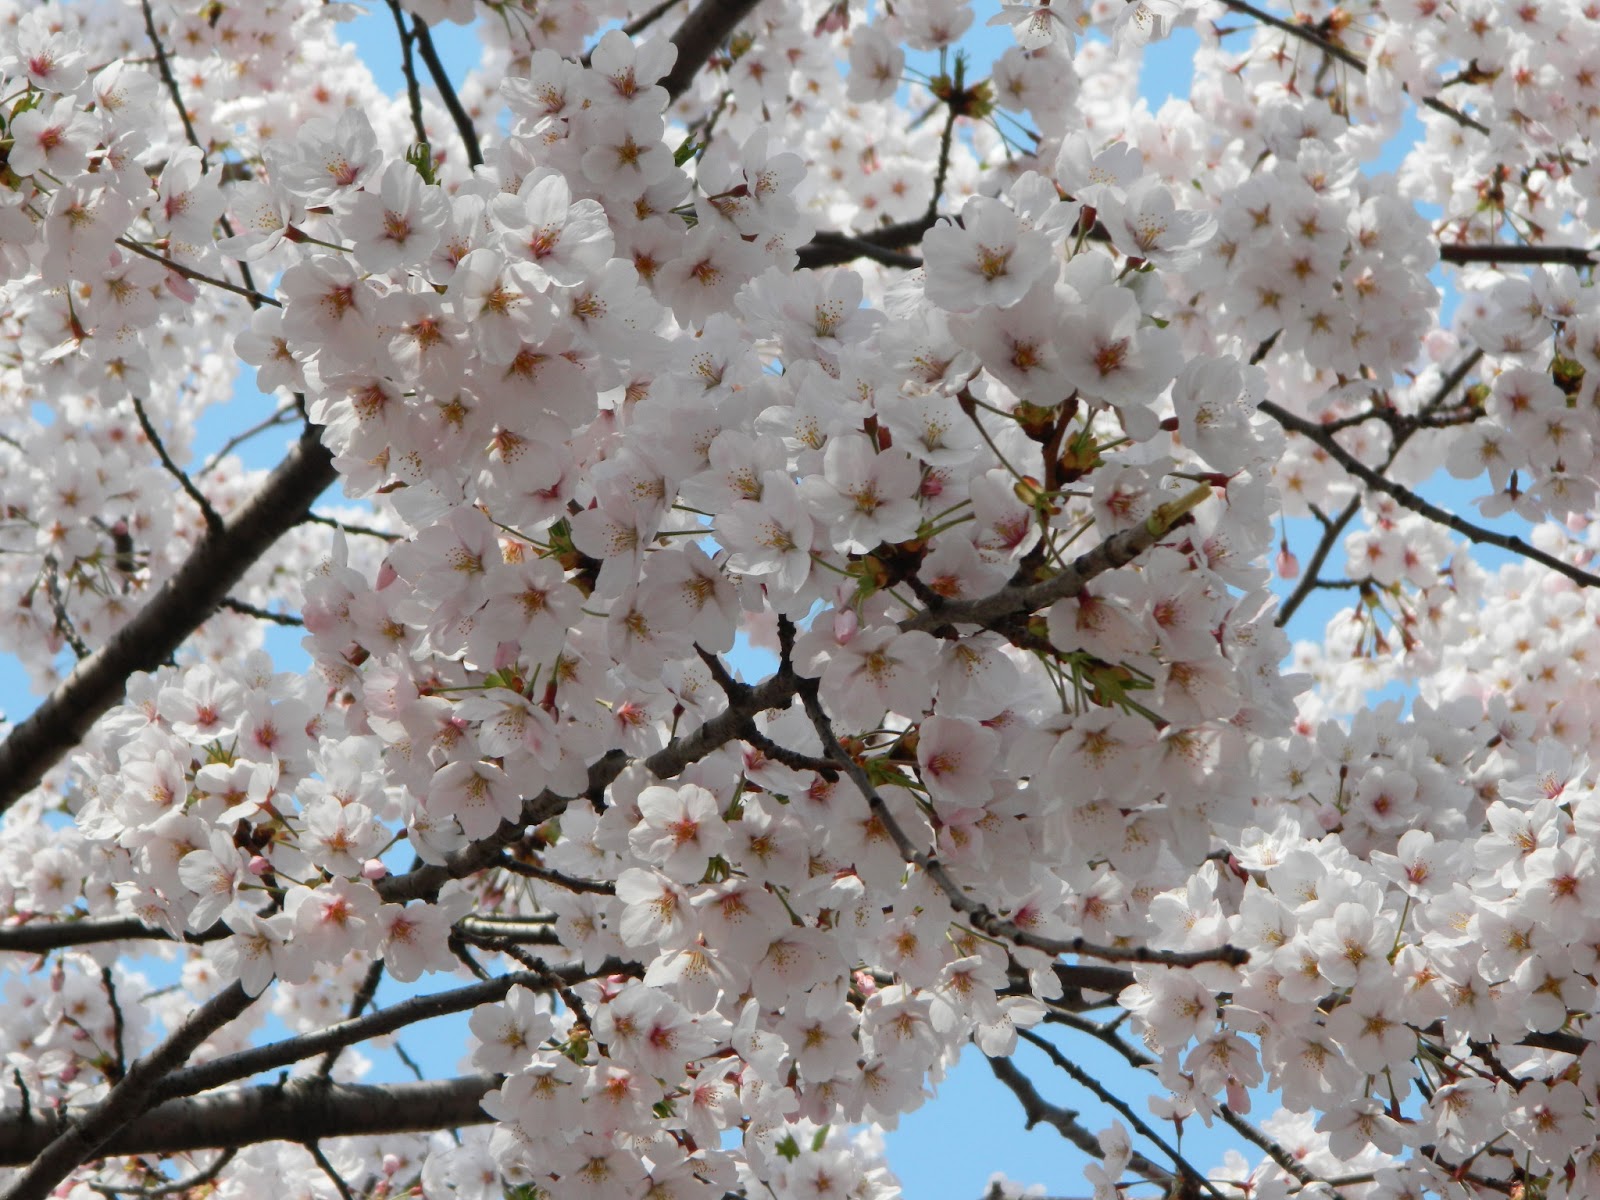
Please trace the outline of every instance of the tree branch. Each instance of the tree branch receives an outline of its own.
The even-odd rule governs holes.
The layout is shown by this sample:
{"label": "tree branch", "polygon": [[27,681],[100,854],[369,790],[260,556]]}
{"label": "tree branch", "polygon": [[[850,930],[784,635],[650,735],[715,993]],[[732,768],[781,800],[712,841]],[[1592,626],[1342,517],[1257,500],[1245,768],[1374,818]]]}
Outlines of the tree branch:
{"label": "tree branch", "polygon": [[894,253],[902,248],[919,244],[923,236],[934,222],[925,217],[854,235],[822,230],[815,234],[810,242],[798,249],[799,267],[816,268],[844,264],[860,257],[872,258],[887,265],[914,268],[922,265],[922,260],[913,256]]}
{"label": "tree branch", "polygon": [[1578,268],[1595,266],[1598,251],[1587,247],[1571,246],[1514,244],[1506,245],[1459,244],[1442,243],[1439,248],[1440,256],[1443,261],[1455,264],[1479,263],[1554,264],[1568,265]]}
{"label": "tree branch", "polygon": [[464,145],[469,163],[474,168],[482,165],[484,161],[473,121],[462,104],[439,57],[427,25],[421,18],[413,14],[412,33],[415,43]]}
{"label": "tree branch", "polygon": [[133,1063],[122,1080],[97,1104],[77,1114],[46,1143],[34,1159],[3,1194],[3,1200],[43,1200],[78,1166],[95,1156],[117,1132],[147,1108],[159,1085],[209,1036],[239,1016],[254,1001],[237,981],[207,1001],[155,1050]]}
{"label": "tree branch", "polygon": [[49,768],[84,737],[95,720],[121,699],[129,675],[155,669],[218,607],[230,589],[304,513],[318,494],[337,478],[330,455],[311,429],[277,467],[260,490],[226,520],[220,531],[203,536],[185,561],[149,602],[96,652],[76,666],[29,717],[15,727],[0,746],[0,813],[37,785]]}
{"label": "tree branch", "polygon": [[282,307],[281,302],[248,286],[237,285],[227,280],[211,276],[159,254],[131,238],[119,237],[116,241],[117,245],[134,253],[158,263],[167,269],[187,279],[218,288],[243,297],[255,308],[262,306]]}
{"label": "tree branch", "polygon": [[386,0],[398,33],[402,50],[402,70],[406,83],[410,114],[416,140],[419,145],[426,145],[428,140],[423,117],[420,86],[415,69],[414,52],[415,34],[405,26],[403,12],[397,0]]}
{"label": "tree branch", "polygon": [[515,985],[545,990],[624,970],[628,965],[610,959],[594,971],[584,971],[581,964],[542,971],[515,972],[440,993],[413,997],[360,1017],[350,1018],[316,1031],[244,1050],[174,1073],[161,1084],[152,1098],[159,1102],[206,1091],[399,1030],[415,1023],[500,1000]]}
{"label": "tree branch", "polygon": [[1018,1029],[1018,1035],[1046,1054],[1051,1063],[1100,1100],[1117,1111],[1137,1132],[1171,1159],[1179,1173],[1191,1183],[1197,1185],[1218,1200],[1222,1200],[1221,1193],[1213,1183],[1199,1172],[1176,1148],[1170,1145],[1122,1099],[1114,1094],[1069,1059],[1056,1047],[1046,1039],[1026,1029]]}
{"label": "tree branch", "polygon": [[[1104,1153],[1096,1137],[1078,1121],[1077,1111],[1051,1104],[1043,1098],[1030,1078],[1008,1057],[991,1057],[986,1060],[994,1076],[1014,1094],[1023,1108],[1025,1128],[1030,1130],[1041,1124],[1049,1125],[1081,1152],[1095,1160],[1101,1159]],[[1140,1174],[1164,1185],[1172,1181],[1173,1173],[1135,1150],[1130,1157],[1129,1166]]]}
{"label": "tree branch", "polygon": [[1315,423],[1295,415],[1270,400],[1263,400],[1258,406],[1285,428],[1308,438],[1321,447],[1342,467],[1372,489],[1384,492],[1404,507],[1461,534],[1473,543],[1494,545],[1542,565],[1585,587],[1600,587],[1600,578],[1541,550],[1513,535],[1502,534],[1472,523],[1425,500],[1407,488],[1390,480],[1361,462]]}
{"label": "tree branch", "polygon": [[1210,950],[1179,952],[1157,951],[1142,947],[1123,949],[1098,945],[1082,938],[1060,939],[1041,937],[998,915],[968,894],[936,857],[919,849],[898,823],[862,765],[845,751],[821,706],[817,681],[802,680],[799,691],[806,711],[821,740],[825,753],[831,756],[867,800],[870,810],[891,838],[905,863],[918,867],[938,887],[955,910],[965,915],[975,929],[995,940],[1034,949],[1050,955],[1078,954],[1118,961],[1153,963],[1183,967],[1216,961],[1237,966],[1249,961],[1249,952],[1227,944]]}
{"label": "tree branch", "polygon": [[946,602],[899,623],[901,631],[933,631],[945,626],[970,624],[988,626],[1012,616],[1035,611],[1065,597],[1076,595],[1090,580],[1107,571],[1129,564],[1167,534],[1179,519],[1212,495],[1212,488],[1207,484],[1198,486],[1179,499],[1162,505],[1146,521],[1112,536],[1074,560],[1069,567],[1046,581],[1024,587],[1008,586],[991,595],[976,600]]}
{"label": "tree branch", "polygon": [[[435,1081],[362,1086],[309,1079],[169,1101],[144,1112],[105,1141],[99,1152],[108,1155],[175,1153],[220,1146],[234,1147],[273,1140],[301,1142],[315,1138],[415,1132],[489,1123],[490,1119],[478,1106],[484,1094],[499,1083],[496,1077],[480,1075]],[[66,1110],[65,1115],[33,1120],[11,1114],[0,1117],[0,1166],[26,1165],[47,1146],[62,1124],[83,1116],[78,1110]]]}
{"label": "tree branch", "polygon": [[[1328,39],[1309,24],[1288,21],[1260,9],[1245,0],[1222,0],[1226,7],[1308,43],[1363,74],[1367,72],[1367,63],[1352,52]],[[1418,102],[1463,126],[1487,135],[1490,131],[1488,127],[1465,113],[1432,97],[1425,97]]]}
{"label": "tree branch", "polygon": [[199,509],[210,533],[215,536],[223,529],[223,520],[209,500],[170,456],[161,437],[150,420],[142,399],[135,394],[131,400],[138,424],[167,473],[173,477],[184,492]]}
{"label": "tree branch", "polygon": [[[357,1019],[373,1000],[384,972],[384,961],[379,957],[370,964],[366,975],[357,989],[348,1010],[348,1020]],[[343,1046],[335,1046],[325,1052],[317,1068],[317,1074],[324,1077],[330,1077]]]}
{"label": "tree branch", "polygon": [[715,51],[757,4],[760,0],[701,0],[670,39],[678,51],[673,69],[660,81],[672,100],[676,100],[685,92]]}
{"label": "tree branch", "polygon": [[301,618],[288,614],[276,613],[233,597],[225,597],[218,607],[243,615],[284,626],[303,627],[304,622]]}
{"label": "tree branch", "polygon": [[230,1146],[220,1152],[210,1165],[192,1175],[162,1185],[136,1188],[90,1185],[95,1192],[110,1197],[121,1195],[135,1195],[151,1200],[156,1197],[182,1193],[198,1188],[214,1179],[227,1164],[231,1162],[237,1152],[236,1147]]}

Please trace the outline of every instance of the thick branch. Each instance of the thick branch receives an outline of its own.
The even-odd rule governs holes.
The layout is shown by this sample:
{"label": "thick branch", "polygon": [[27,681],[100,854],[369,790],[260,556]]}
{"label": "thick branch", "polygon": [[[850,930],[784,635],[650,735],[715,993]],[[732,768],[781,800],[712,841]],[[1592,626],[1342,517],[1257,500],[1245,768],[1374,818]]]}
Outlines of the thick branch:
{"label": "thick branch", "polygon": [[84,737],[95,720],[122,698],[127,678],[135,672],[152,670],[166,660],[219,605],[232,587],[286,531],[300,521],[318,494],[336,479],[331,457],[312,430],[303,437],[255,495],[227,520],[221,530],[203,535],[187,559],[147,604],[100,649],[83,661],[0,745],[0,813],[38,784],[45,772]]}
{"label": "thick branch", "polygon": [[163,1080],[186,1060],[209,1036],[239,1016],[254,1000],[236,982],[202,1005],[169,1037],[151,1053],[133,1063],[124,1077],[99,1103],[79,1113],[65,1128],[57,1127],[29,1166],[4,1193],[3,1200],[44,1200],[76,1167],[96,1156],[118,1131],[149,1107],[149,1101]]}
{"label": "thick branch", "polygon": [[[362,1086],[309,1079],[169,1101],[143,1113],[99,1147],[103,1155],[160,1154],[279,1140],[302,1142],[318,1138],[425,1131],[489,1123],[478,1102],[499,1080],[481,1075],[436,1081]],[[26,1165],[45,1148],[66,1121],[83,1115],[70,1109],[65,1118],[29,1120],[10,1113],[0,1119],[0,1166]]]}
{"label": "thick branch", "polygon": [[1489,245],[1477,244],[1463,245],[1446,243],[1439,246],[1440,256],[1443,261],[1456,264],[1479,263],[1540,264],[1563,264],[1579,268],[1595,266],[1597,251],[1587,247],[1551,245]]}
{"label": "thick branch", "polygon": [[629,969],[628,965],[610,959],[595,971],[584,971],[580,965],[544,971],[515,972],[445,992],[413,997],[360,1017],[347,1019],[313,1032],[241,1051],[172,1074],[154,1093],[157,1101],[199,1093],[396,1031],[415,1023],[500,1000],[516,984],[542,990],[570,985],[592,977]]}
{"label": "thick branch", "polygon": [[924,235],[934,222],[925,218],[852,235],[829,231],[817,232],[811,241],[798,250],[799,267],[816,268],[843,264],[860,257],[867,257],[889,265],[913,268],[921,265],[921,260],[911,255],[894,253],[907,247],[918,245]]}
{"label": "thick branch", "polygon": [[701,0],[670,39],[677,50],[675,66],[661,82],[671,99],[675,100],[688,90],[695,77],[717,49],[760,0]]}

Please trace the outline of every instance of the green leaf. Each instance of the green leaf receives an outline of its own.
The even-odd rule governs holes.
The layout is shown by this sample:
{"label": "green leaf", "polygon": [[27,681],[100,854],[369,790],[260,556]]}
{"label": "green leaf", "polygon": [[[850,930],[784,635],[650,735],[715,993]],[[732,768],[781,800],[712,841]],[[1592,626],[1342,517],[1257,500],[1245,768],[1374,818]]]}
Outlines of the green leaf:
{"label": "green leaf", "polygon": [[702,147],[693,134],[689,134],[674,152],[673,158],[675,166],[682,167],[685,163],[698,154]]}
{"label": "green leaf", "polygon": [[431,149],[427,142],[414,143],[406,152],[404,161],[413,166],[426,184],[433,185],[438,184]]}
{"label": "green leaf", "polygon": [[801,1152],[800,1148],[792,1134],[788,1134],[776,1144],[775,1149],[778,1154],[788,1161],[792,1162],[796,1160]]}

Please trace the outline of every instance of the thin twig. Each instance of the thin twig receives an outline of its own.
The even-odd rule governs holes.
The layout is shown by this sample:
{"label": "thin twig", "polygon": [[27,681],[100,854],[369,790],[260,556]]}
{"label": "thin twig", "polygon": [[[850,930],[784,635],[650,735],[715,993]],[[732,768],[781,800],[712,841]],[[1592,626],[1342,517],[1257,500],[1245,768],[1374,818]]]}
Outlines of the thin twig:
{"label": "thin twig", "polygon": [[406,84],[411,118],[416,142],[420,145],[426,145],[428,141],[423,115],[420,85],[415,72],[414,51],[415,34],[406,27],[402,10],[397,0],[387,0],[387,5],[392,15],[400,39],[402,51],[402,69]]}
{"label": "thin twig", "polygon": [[463,143],[470,166],[475,168],[483,164],[483,158],[474,123],[462,104],[439,57],[426,23],[413,13],[412,32],[415,43]]}
{"label": "thin twig", "polygon": [[1361,498],[1358,494],[1350,499],[1338,516],[1330,521],[1325,520],[1323,532],[1299,582],[1287,600],[1281,605],[1275,618],[1275,626],[1284,627],[1318,584],[1318,574],[1339,537],[1360,508]]}
{"label": "thin twig", "polygon": [[[647,29],[685,0],[661,0],[657,4],[621,27],[621,32],[631,38],[636,36]],[[580,66],[590,67],[595,47],[592,46],[579,57]]]}
{"label": "thin twig", "polygon": [[292,403],[286,403],[278,408],[272,415],[227,440],[218,450],[209,457],[196,474],[197,477],[203,477],[217,467],[226,456],[243,443],[273,427],[290,423],[290,419],[296,411],[296,406]]}
{"label": "thin twig", "polygon": [[154,1187],[129,1188],[95,1184],[90,1185],[92,1190],[104,1196],[133,1195],[153,1200],[153,1198],[183,1193],[210,1183],[233,1158],[237,1154],[238,1147],[229,1146],[221,1150],[216,1159],[205,1168],[193,1175]]}
{"label": "thin twig", "polygon": [[[1104,1151],[1095,1136],[1078,1121],[1079,1112],[1051,1104],[1043,1098],[1030,1078],[1016,1066],[1013,1058],[997,1056],[988,1058],[987,1062],[994,1076],[1010,1090],[1022,1106],[1026,1129],[1030,1130],[1041,1124],[1047,1124],[1083,1153],[1093,1159],[1103,1158]],[[1136,1150],[1131,1153],[1128,1165],[1139,1174],[1164,1185],[1173,1180],[1172,1172]]]}
{"label": "thin twig", "polygon": [[159,75],[167,88],[180,117],[188,142],[201,151],[201,162],[202,174],[209,170],[205,146],[201,143],[186,107],[179,85],[173,72],[163,43],[156,28],[150,0],[140,0],[147,34],[152,44]]}
{"label": "thin twig", "polygon": [[[1106,1027],[1053,1007],[1046,1020],[1054,1024],[1060,1024],[1093,1037],[1118,1053],[1132,1066],[1140,1070],[1152,1069],[1159,1064],[1157,1059],[1134,1048]],[[1317,1182],[1317,1177],[1305,1168],[1279,1143],[1262,1133],[1225,1105],[1221,1105],[1218,1110],[1226,1123],[1243,1137],[1264,1151],[1279,1166],[1303,1185]]]}
{"label": "thin twig", "polygon": [[392,543],[404,540],[402,535],[368,526],[360,525],[315,513],[307,513],[303,519],[303,523],[315,523],[338,529],[348,534],[378,538]]}
{"label": "thin twig", "polygon": [[[210,172],[208,148],[201,142],[193,125],[176,78],[155,25],[150,0],[141,0],[146,30],[153,47],[159,73],[167,87],[173,103],[179,114],[188,142],[200,152],[200,166],[203,175]],[[276,303],[255,290],[252,274],[248,263],[239,261],[238,268],[244,283],[243,289],[209,279],[205,280],[244,295],[255,309],[263,303]],[[233,237],[235,232],[227,216],[223,214],[217,219],[226,236]],[[205,279],[169,262],[168,267],[189,278]],[[118,243],[126,246],[135,244],[119,238]]]}
{"label": "thin twig", "polygon": [[66,608],[65,601],[60,589],[58,560],[52,555],[46,557],[41,565],[41,579],[55,622],[55,627],[80,662],[92,655],[92,650],[82,639],[75,627]]}
{"label": "thin twig", "polygon": [[343,1200],[355,1200],[354,1194],[347,1183],[320,1150],[318,1142],[313,1140],[304,1144],[305,1148],[319,1167],[334,1185]]}
{"label": "thin twig", "polygon": [[[1225,6],[1237,12],[1248,15],[1260,22],[1306,42],[1363,74],[1368,70],[1366,62],[1347,49],[1332,42],[1309,25],[1285,20],[1267,12],[1244,0],[1222,0]],[[1424,97],[1419,102],[1423,105],[1448,117],[1462,126],[1487,135],[1491,132],[1488,127],[1469,115],[1432,97]]]}
{"label": "thin twig", "polygon": [[187,279],[215,287],[243,297],[255,307],[266,305],[273,307],[282,307],[281,302],[248,286],[243,286],[209,275],[159,254],[129,237],[119,237],[115,243],[121,247],[157,263]]}
{"label": "thin twig", "polygon": [[121,1081],[114,1085],[103,1099],[54,1137],[25,1170],[15,1177],[4,1194],[4,1200],[44,1200],[77,1167],[90,1159],[125,1125],[148,1109],[160,1085],[212,1034],[238,1017],[254,1001],[236,981],[202,1005],[151,1053],[133,1063]]}
{"label": "thin twig", "polygon": [[422,1083],[426,1078],[421,1068],[397,1040],[393,1046],[394,1053],[400,1060],[413,1074],[417,1080]]}
{"label": "thin twig", "polygon": [[211,534],[216,535],[222,531],[225,522],[208,499],[170,456],[163,441],[150,419],[141,398],[135,394],[130,398],[139,425],[163,466],[200,510]]}
{"label": "thin twig", "polygon": [[1271,400],[1263,400],[1258,407],[1285,428],[1308,438],[1325,450],[1341,467],[1371,488],[1388,494],[1402,506],[1459,533],[1473,543],[1496,546],[1538,563],[1586,587],[1600,586],[1600,578],[1539,549],[1514,535],[1502,534],[1477,525],[1432,504],[1402,485],[1395,483],[1361,462],[1330,435],[1326,435],[1316,423],[1294,415]]}
{"label": "thin twig", "polygon": [[957,911],[965,915],[974,928],[996,940],[1007,941],[1052,955],[1078,954],[1118,961],[1153,963],[1184,967],[1213,962],[1240,965],[1249,960],[1249,952],[1227,944],[1210,950],[1182,952],[1152,950],[1144,947],[1124,949],[1098,945],[1082,938],[1056,939],[1039,936],[992,912],[966,892],[937,858],[919,849],[898,823],[862,765],[842,747],[821,704],[816,680],[802,679],[798,693],[827,754],[841,767],[868,802],[870,810],[891,838],[904,861],[924,872]]}
{"label": "thin twig", "polygon": [[526,862],[507,856],[502,856],[494,865],[513,874],[547,883],[572,892],[606,895],[616,895],[615,884],[602,881],[594,881],[571,876],[555,870]]}
{"label": "thin twig", "polygon": [[101,979],[113,1020],[113,1034],[112,1061],[105,1073],[108,1080],[113,1084],[119,1083],[126,1074],[125,1043],[125,1020],[117,995],[112,971],[109,965],[101,968]]}
{"label": "thin twig", "polygon": [[1049,1041],[1030,1030],[1018,1029],[1018,1036],[1043,1051],[1053,1064],[1081,1086],[1121,1114],[1138,1133],[1158,1148],[1173,1161],[1179,1173],[1202,1188],[1217,1200],[1222,1200],[1221,1193],[1213,1183],[1199,1172],[1176,1148],[1170,1145],[1121,1098],[1106,1088],[1097,1080],[1074,1063]]}
{"label": "thin twig", "polygon": [[219,607],[250,617],[289,627],[303,627],[304,622],[301,618],[288,614],[274,612],[232,597],[227,597],[220,602]]}
{"label": "thin twig", "polygon": [[[373,961],[353,997],[347,1013],[347,1020],[357,1019],[372,1002],[384,971],[384,961],[380,958]],[[319,1076],[329,1078],[344,1046],[335,1046],[325,1052],[315,1072]]]}
{"label": "thin twig", "polygon": [[[1323,533],[1308,563],[1302,579],[1279,610],[1274,625],[1283,628],[1309,595],[1319,584],[1319,573],[1338,538],[1359,510],[1362,497],[1358,494],[1351,499],[1337,517],[1330,520],[1322,516],[1316,508],[1311,509],[1323,525]],[[1420,417],[1436,412],[1443,405],[1481,360],[1483,353],[1482,348],[1476,348],[1463,355],[1444,377],[1429,399],[1417,410]],[[1414,424],[1393,432],[1391,444],[1379,471],[1387,470],[1421,424]]]}

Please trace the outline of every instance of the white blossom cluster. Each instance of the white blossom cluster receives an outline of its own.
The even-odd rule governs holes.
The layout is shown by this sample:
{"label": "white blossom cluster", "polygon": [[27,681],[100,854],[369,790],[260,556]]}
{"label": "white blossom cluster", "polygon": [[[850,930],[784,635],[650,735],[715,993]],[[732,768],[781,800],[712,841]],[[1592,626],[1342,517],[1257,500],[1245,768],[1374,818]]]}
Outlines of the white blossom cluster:
{"label": "white blossom cluster", "polygon": [[[1234,1196],[1594,1195],[1600,1187],[1600,1084],[1586,1027],[1600,976],[1600,821],[1591,755],[1600,727],[1600,589],[1590,588],[1600,431],[1600,306],[1586,264],[1472,249],[1594,245],[1600,22],[1578,3],[1303,4],[1292,21],[1226,30],[1248,3],[1002,4],[1015,43],[986,68],[960,51],[975,13],[963,2],[756,4],[683,83],[670,19],[628,35],[626,3],[414,1],[392,7],[413,76],[431,23],[479,19],[485,55],[459,92],[383,95],[336,33],[344,4],[1,4],[0,430],[0,636],[40,683],[65,687],[235,529],[276,476],[191,450],[242,361],[331,461],[349,505],[277,537],[170,663],[133,674],[60,771],[9,809],[0,846],[0,948],[51,969],[8,979],[4,1105],[87,1107],[124,1089],[124,1066],[226,988],[270,1000],[212,1033],[192,1061],[216,1064],[266,1038],[264,1008],[301,1036],[362,1016],[378,980],[483,988],[466,1059],[492,1123],[455,1139],[405,1132],[241,1148],[215,1175],[223,1200],[273,1193],[658,1200],[766,1193],[783,1200],[892,1200],[878,1132],[921,1105],[968,1043],[999,1060],[1049,1026],[1114,1041],[1167,1092],[1132,1124],[1101,1132],[1090,1186],[1110,1200],[1127,1173]],[[1296,575],[1282,517],[1314,519],[1343,561],[1357,606],[1292,656],[1270,570]],[[1151,1176],[1151,1123],[1245,1121],[1263,1088],[1282,1109],[1258,1123],[1262,1158]],[[1441,469],[1485,492],[1474,518],[1543,521],[1513,566],[1482,568],[1414,490]],[[1204,29],[1191,96],[1151,110],[1136,94],[1139,51],[1179,23]],[[149,972],[118,959],[133,937],[182,962],[179,988],[125,1013]],[[299,614],[312,671],[284,672],[262,648],[261,624]],[[1367,169],[1406,111],[1421,104],[1425,135],[1394,176]],[[70,1194],[153,1182],[116,1157],[81,1166]],[[1465,267],[1455,328],[1438,325],[1440,262]],[[1119,1006],[1142,1049],[1084,1014]],[[371,1060],[353,1051],[320,1075],[358,1080]],[[1367,707],[1366,692],[1398,681],[1416,698]]]}

